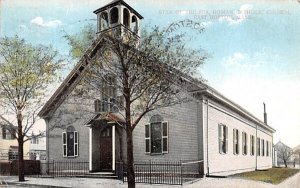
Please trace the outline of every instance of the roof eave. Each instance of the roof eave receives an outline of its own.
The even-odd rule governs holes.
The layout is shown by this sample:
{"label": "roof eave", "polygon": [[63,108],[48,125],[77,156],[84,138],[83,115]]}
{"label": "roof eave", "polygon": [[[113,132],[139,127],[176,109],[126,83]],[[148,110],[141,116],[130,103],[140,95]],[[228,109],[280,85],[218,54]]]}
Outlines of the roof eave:
{"label": "roof eave", "polygon": [[260,120],[243,108],[227,98],[211,87],[210,86],[206,86],[209,87],[202,93],[204,93],[210,96],[223,102],[228,105],[235,110],[240,112],[248,117],[248,118],[257,123],[261,126],[269,130],[270,132],[275,133],[276,131],[275,129],[270,126],[266,124]]}
{"label": "roof eave", "polygon": [[112,7],[119,4],[123,4],[124,5],[130,10],[137,16],[138,16],[139,19],[143,19],[143,16],[138,13],[138,12],[125,2],[121,0],[119,1],[117,1],[110,4],[108,4],[92,12],[96,14],[102,11]]}

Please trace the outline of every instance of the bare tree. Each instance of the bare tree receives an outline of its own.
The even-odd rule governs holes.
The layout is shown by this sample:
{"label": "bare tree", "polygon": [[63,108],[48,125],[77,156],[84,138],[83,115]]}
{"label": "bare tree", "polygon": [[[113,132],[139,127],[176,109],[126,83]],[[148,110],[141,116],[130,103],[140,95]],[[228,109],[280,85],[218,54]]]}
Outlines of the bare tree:
{"label": "bare tree", "polygon": [[279,142],[274,146],[277,152],[277,155],[278,159],[282,161],[285,165],[285,167],[287,167],[287,163],[290,159],[293,154],[293,150],[289,147],[283,143],[281,142]]}
{"label": "bare tree", "polygon": [[[125,120],[124,130],[126,130],[127,146],[127,167],[128,187],[135,187],[135,176],[133,162],[133,131],[143,117],[151,111],[181,103],[189,100],[189,92],[195,89],[193,83],[198,82],[190,76],[196,74],[196,69],[206,60],[207,56],[201,49],[197,50],[186,47],[185,34],[175,34],[171,36],[166,30],[162,30],[157,27],[148,30],[144,30],[140,39],[135,35],[130,32],[123,31],[122,35],[117,32],[102,33],[94,42],[96,45],[98,39],[104,41],[101,48],[92,44],[92,48],[98,48],[93,52],[86,51],[82,58],[86,61],[89,67],[86,72],[81,82],[86,85],[102,93],[103,98],[102,102],[106,102],[110,105],[116,107]],[[75,36],[71,37],[67,37],[73,53],[78,52],[76,45],[72,45]],[[104,101],[105,98],[114,96],[115,101]],[[112,88],[111,92],[107,89],[102,87]],[[73,55],[78,58],[78,53]]]}
{"label": "bare tree", "polygon": [[31,129],[37,120],[38,118],[37,113],[42,106],[45,95],[49,86],[56,78],[58,71],[61,67],[61,61],[57,59],[57,52],[50,47],[42,46],[43,45],[33,46],[16,36],[11,38],[6,37],[1,39],[0,44],[0,105],[4,110],[0,115],[0,125],[8,125],[14,129],[18,143],[19,178],[19,181],[25,181],[24,176],[24,154],[23,147],[24,143],[33,137],[39,137],[43,136],[43,131],[35,135],[31,135]]}

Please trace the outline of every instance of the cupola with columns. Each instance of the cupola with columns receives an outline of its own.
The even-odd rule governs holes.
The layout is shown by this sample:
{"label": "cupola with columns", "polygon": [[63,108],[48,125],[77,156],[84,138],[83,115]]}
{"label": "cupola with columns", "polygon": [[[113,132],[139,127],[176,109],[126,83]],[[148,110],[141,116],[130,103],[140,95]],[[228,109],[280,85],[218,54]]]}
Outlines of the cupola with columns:
{"label": "cupola with columns", "polygon": [[117,34],[121,36],[125,33],[123,32],[131,33],[138,37],[140,36],[140,20],[144,18],[135,10],[125,2],[122,0],[114,0],[108,4],[94,11],[94,12],[97,16],[97,32],[98,34],[105,33],[112,33]]}

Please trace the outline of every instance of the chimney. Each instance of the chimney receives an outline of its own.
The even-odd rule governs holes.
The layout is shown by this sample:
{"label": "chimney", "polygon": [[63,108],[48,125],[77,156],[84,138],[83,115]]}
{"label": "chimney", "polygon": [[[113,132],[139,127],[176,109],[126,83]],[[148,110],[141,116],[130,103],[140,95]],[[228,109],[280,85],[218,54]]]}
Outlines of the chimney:
{"label": "chimney", "polygon": [[265,103],[263,103],[264,107],[264,123],[267,124],[267,118],[266,107]]}

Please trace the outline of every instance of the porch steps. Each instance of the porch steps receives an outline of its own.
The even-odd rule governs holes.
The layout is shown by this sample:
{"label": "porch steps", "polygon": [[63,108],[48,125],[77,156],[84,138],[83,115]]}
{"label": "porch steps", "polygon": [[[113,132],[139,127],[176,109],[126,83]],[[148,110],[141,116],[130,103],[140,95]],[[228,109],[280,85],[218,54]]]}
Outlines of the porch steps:
{"label": "porch steps", "polygon": [[111,179],[117,179],[117,176],[112,172],[90,172],[90,173],[85,175],[77,176],[75,177],[90,178],[96,178]]}

